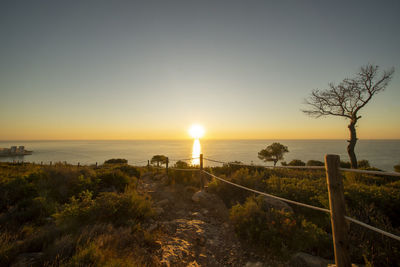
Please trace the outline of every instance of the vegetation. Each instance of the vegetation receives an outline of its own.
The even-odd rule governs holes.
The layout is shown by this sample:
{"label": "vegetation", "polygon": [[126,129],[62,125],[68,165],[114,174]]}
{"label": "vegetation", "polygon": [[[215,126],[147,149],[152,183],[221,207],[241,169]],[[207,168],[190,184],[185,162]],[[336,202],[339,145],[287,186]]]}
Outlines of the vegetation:
{"label": "vegetation", "polygon": [[328,89],[322,90],[313,90],[310,96],[305,102],[310,108],[302,111],[306,114],[318,118],[322,116],[337,116],[345,118],[350,121],[348,126],[350,133],[350,140],[347,149],[350,159],[352,168],[358,168],[357,158],[354,150],[357,142],[356,124],[361,117],[359,113],[362,108],[366,106],[375,95],[385,90],[387,86],[392,78],[394,72],[393,68],[384,72],[380,75],[378,66],[368,64],[360,68],[360,72],[353,78],[347,78],[337,85],[330,83]]}
{"label": "vegetation", "polygon": [[157,163],[156,164],[158,168],[160,165],[161,163],[161,165],[166,164],[167,160],[167,157],[163,155],[154,155],[151,160],[151,164]]}
{"label": "vegetation", "polygon": [[[291,254],[300,250],[327,258],[333,258],[333,247],[330,239],[331,231],[330,219],[329,215],[321,212],[297,206],[291,204],[294,214],[268,208],[265,204],[262,197],[255,197],[253,193],[213,179],[208,187],[211,192],[218,194],[225,203],[231,210],[231,219],[239,236],[249,244],[279,253],[285,258]],[[251,167],[230,171],[228,166],[215,167],[210,170],[216,175],[237,184],[285,198],[320,207],[329,208],[326,180],[324,170],[267,169]],[[400,222],[398,214],[400,213],[400,181],[395,177],[365,175],[346,173],[344,179],[344,184],[347,215],[400,236]],[[350,240],[352,261],[370,266],[400,266],[400,245],[398,241],[388,238],[357,225],[350,224],[349,236]]]}
{"label": "vegetation", "polygon": [[308,162],[307,160],[306,166],[324,166],[325,164],[324,162],[316,160],[309,160]]}
{"label": "vegetation", "polygon": [[400,172],[400,164],[396,165],[394,167],[395,172]]}
{"label": "vegetation", "polygon": [[[23,253],[42,252],[38,265],[51,266],[131,266],[158,265],[157,259],[153,256],[158,246],[155,240],[155,233],[151,234],[141,227],[154,215],[149,197],[137,194],[136,186],[141,170],[126,164],[107,164],[97,167],[82,167],[60,164],[53,166],[16,165],[3,163],[0,168],[0,266],[7,266],[15,263]],[[286,259],[296,252],[302,251],[327,258],[333,258],[330,218],[328,214],[291,204],[290,210],[282,210],[269,204],[264,197],[216,180],[210,180],[207,190],[218,195],[230,210],[230,220],[241,240],[250,246]],[[285,198],[320,207],[329,208],[326,180],[324,170],[267,169],[255,166],[245,167],[235,164],[227,164],[220,167],[206,168],[209,172],[237,184]],[[400,236],[400,180],[395,177],[363,175],[345,172],[344,181],[346,208],[349,216]],[[400,266],[400,244],[396,241],[351,223],[349,233],[352,261],[370,266]],[[177,171],[170,169],[168,182],[184,186],[175,187],[194,192],[201,186],[199,172]],[[183,162],[177,162],[175,166],[181,168],[191,168]],[[322,163],[318,161],[308,161],[307,165],[313,166]],[[301,160],[294,160],[288,164],[300,164]],[[364,160],[365,168],[372,168]]]}
{"label": "vegetation", "polygon": [[303,251],[311,253],[315,253],[321,255],[330,256],[331,250],[331,240],[328,234],[316,225],[308,221],[300,216],[296,216],[292,213],[274,209],[267,206],[262,196],[256,197],[250,195],[243,204],[237,204],[231,208],[230,217],[235,228],[240,237],[262,246],[267,247],[275,253],[285,256],[285,253],[292,251]]}
{"label": "vegetation", "polygon": [[136,183],[140,172],[136,168],[127,165],[118,160],[113,160],[98,168],[56,164],[55,166],[17,165],[4,163],[0,164],[0,266],[8,266],[17,262],[24,253],[35,253],[40,251],[37,266],[127,266],[150,265],[156,264],[150,255],[156,246],[154,239],[147,231],[142,229],[141,225],[153,216],[150,200],[145,196],[139,195],[136,190]]}
{"label": "vegetation", "polygon": [[174,165],[175,168],[182,168],[182,169],[190,167],[189,166],[189,164],[187,162],[179,160],[180,161],[177,161]]}
{"label": "vegetation", "polygon": [[125,159],[110,159],[108,160],[107,160],[103,163],[108,164],[126,164],[129,162]]}
{"label": "vegetation", "polygon": [[276,166],[276,164],[279,160],[283,160],[285,158],[283,157],[285,153],[289,152],[288,147],[276,142],[267,147],[267,148],[261,150],[258,154],[258,158],[265,161],[266,162],[270,161],[274,162],[274,166]]}
{"label": "vegetation", "polygon": [[293,160],[288,163],[284,162],[281,162],[282,166],[304,166],[307,164],[302,161],[298,159],[295,159]]}

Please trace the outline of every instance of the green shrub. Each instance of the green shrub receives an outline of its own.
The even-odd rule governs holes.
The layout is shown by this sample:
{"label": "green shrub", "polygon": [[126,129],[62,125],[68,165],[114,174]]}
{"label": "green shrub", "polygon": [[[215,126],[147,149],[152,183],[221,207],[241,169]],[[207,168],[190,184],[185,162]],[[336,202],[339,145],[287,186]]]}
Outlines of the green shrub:
{"label": "green shrub", "polygon": [[200,177],[198,172],[173,170],[173,169],[169,171],[169,175],[170,179],[168,179],[168,183],[171,184],[178,184],[187,186],[191,186],[199,188],[201,184]]}
{"label": "green shrub", "polygon": [[122,159],[118,158],[116,159],[110,159],[105,161],[104,163],[107,164],[126,164],[129,162],[125,159]]}
{"label": "green shrub", "polygon": [[72,197],[70,203],[65,204],[61,212],[55,214],[54,216],[58,225],[62,225],[76,227],[80,225],[85,225],[97,223],[111,223],[117,225],[130,224],[143,221],[152,215],[151,203],[143,197],[137,194],[135,191],[130,190],[120,194],[113,192],[108,192],[100,193],[97,198],[93,199],[93,195],[91,192],[87,191],[82,192],[78,197]]}
{"label": "green shrub", "polygon": [[307,160],[306,166],[323,166],[325,165],[324,162],[316,160],[309,160],[308,162]]}
{"label": "green shrub", "polygon": [[184,168],[188,168],[189,166],[189,164],[187,162],[179,160],[180,161],[177,161],[174,165],[174,167],[184,169]]}
{"label": "green shrub", "polygon": [[122,172],[126,174],[131,177],[141,178],[140,177],[140,171],[136,168],[132,166],[128,165],[123,165],[116,168],[118,169]]}
{"label": "green shrub", "polygon": [[98,181],[94,171],[86,167],[77,168],[75,167],[61,165],[59,166],[44,167],[42,171],[33,173],[28,177],[35,185],[40,195],[42,195],[54,200],[62,204],[67,202],[72,196],[76,195],[85,190],[96,191]]}
{"label": "green shrub", "polygon": [[351,168],[351,163],[347,161],[348,162],[342,161],[340,161],[340,168]]}
{"label": "green shrub", "polygon": [[129,176],[121,171],[117,169],[113,169],[115,170],[108,170],[102,171],[97,174],[97,178],[99,179],[99,185],[101,189],[114,190],[119,191],[117,192],[122,192],[127,185],[132,182],[136,182],[135,178]]}
{"label": "green shrub", "polygon": [[329,250],[331,255],[331,242],[327,233],[313,224],[300,217],[296,218],[293,214],[278,210],[267,208],[263,196],[256,197],[249,197],[243,205],[239,204],[232,207],[230,214],[230,218],[234,226],[236,231],[240,237],[249,240],[255,244],[271,249],[277,253],[282,253],[300,250],[310,252],[326,253]]}
{"label": "green shrub", "polygon": [[305,166],[306,164],[302,161],[298,159],[295,159],[291,161],[288,163],[288,166]]}
{"label": "green shrub", "polygon": [[360,160],[359,162],[358,160],[357,166],[358,164],[358,168],[360,168],[364,169],[369,168],[371,167],[369,161],[367,160]]}

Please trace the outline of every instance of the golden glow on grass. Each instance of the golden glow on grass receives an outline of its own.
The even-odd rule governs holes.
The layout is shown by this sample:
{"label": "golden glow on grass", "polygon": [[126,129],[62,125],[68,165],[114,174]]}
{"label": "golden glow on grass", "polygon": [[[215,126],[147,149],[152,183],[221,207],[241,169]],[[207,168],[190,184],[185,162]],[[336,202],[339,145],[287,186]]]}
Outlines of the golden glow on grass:
{"label": "golden glow on grass", "polygon": [[190,127],[189,132],[190,136],[196,139],[198,139],[204,136],[205,131],[203,126],[198,124],[195,124]]}

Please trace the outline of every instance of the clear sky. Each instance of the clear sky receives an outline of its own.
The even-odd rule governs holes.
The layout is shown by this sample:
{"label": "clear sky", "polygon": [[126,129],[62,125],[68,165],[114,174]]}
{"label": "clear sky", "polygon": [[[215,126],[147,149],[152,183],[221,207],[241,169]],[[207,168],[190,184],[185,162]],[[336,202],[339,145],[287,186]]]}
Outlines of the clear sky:
{"label": "clear sky", "polygon": [[12,1],[0,2],[0,140],[20,139],[172,139],[189,138],[187,130],[192,123],[201,123],[206,129],[205,138],[228,139],[348,139],[347,122],[340,118],[310,118],[301,112],[304,99],[315,88],[326,88],[329,82],[337,82],[356,73],[361,65],[372,63],[387,69],[393,66],[397,70],[387,90],[376,96],[361,113],[358,130],[360,138],[369,139],[381,138],[400,139],[400,6],[399,1],[208,1],[70,1]]}

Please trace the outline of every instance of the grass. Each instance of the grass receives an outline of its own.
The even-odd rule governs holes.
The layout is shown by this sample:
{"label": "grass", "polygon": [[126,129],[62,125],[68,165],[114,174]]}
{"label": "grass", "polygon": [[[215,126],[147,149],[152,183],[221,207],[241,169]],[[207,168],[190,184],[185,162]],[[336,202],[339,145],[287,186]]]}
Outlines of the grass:
{"label": "grass", "polygon": [[0,163],[0,266],[7,266],[15,263],[21,254],[39,252],[43,253],[37,261],[37,266],[129,266],[158,265],[157,260],[151,256],[156,244],[152,235],[142,228],[143,224],[153,216],[150,198],[137,193],[136,188],[137,180],[140,175],[140,170],[123,163],[115,164],[106,164],[98,168],[56,164],[52,166],[41,166],[29,164],[17,165]]}
{"label": "grass", "polygon": [[[239,236],[245,241],[249,242],[255,246],[261,246],[267,249],[280,252],[284,256],[299,250],[324,257],[333,258],[332,245],[326,246],[327,237],[330,240],[331,232],[330,218],[328,214],[292,205],[294,215],[283,214],[269,209],[262,205],[262,201],[252,193],[217,180],[211,180],[209,190],[219,195],[230,209],[231,219]],[[325,174],[322,170],[264,169],[255,167],[243,168],[225,166],[209,168],[216,175],[238,184],[261,191],[300,202],[329,209],[329,204]],[[362,221],[400,236],[400,181],[394,177],[375,176],[346,173],[344,177],[345,203],[348,215]],[[370,266],[400,266],[400,246],[399,242],[386,237],[354,224],[350,224],[349,234],[351,249],[352,262],[363,263]],[[295,222],[290,230],[286,228],[288,221]]]}

